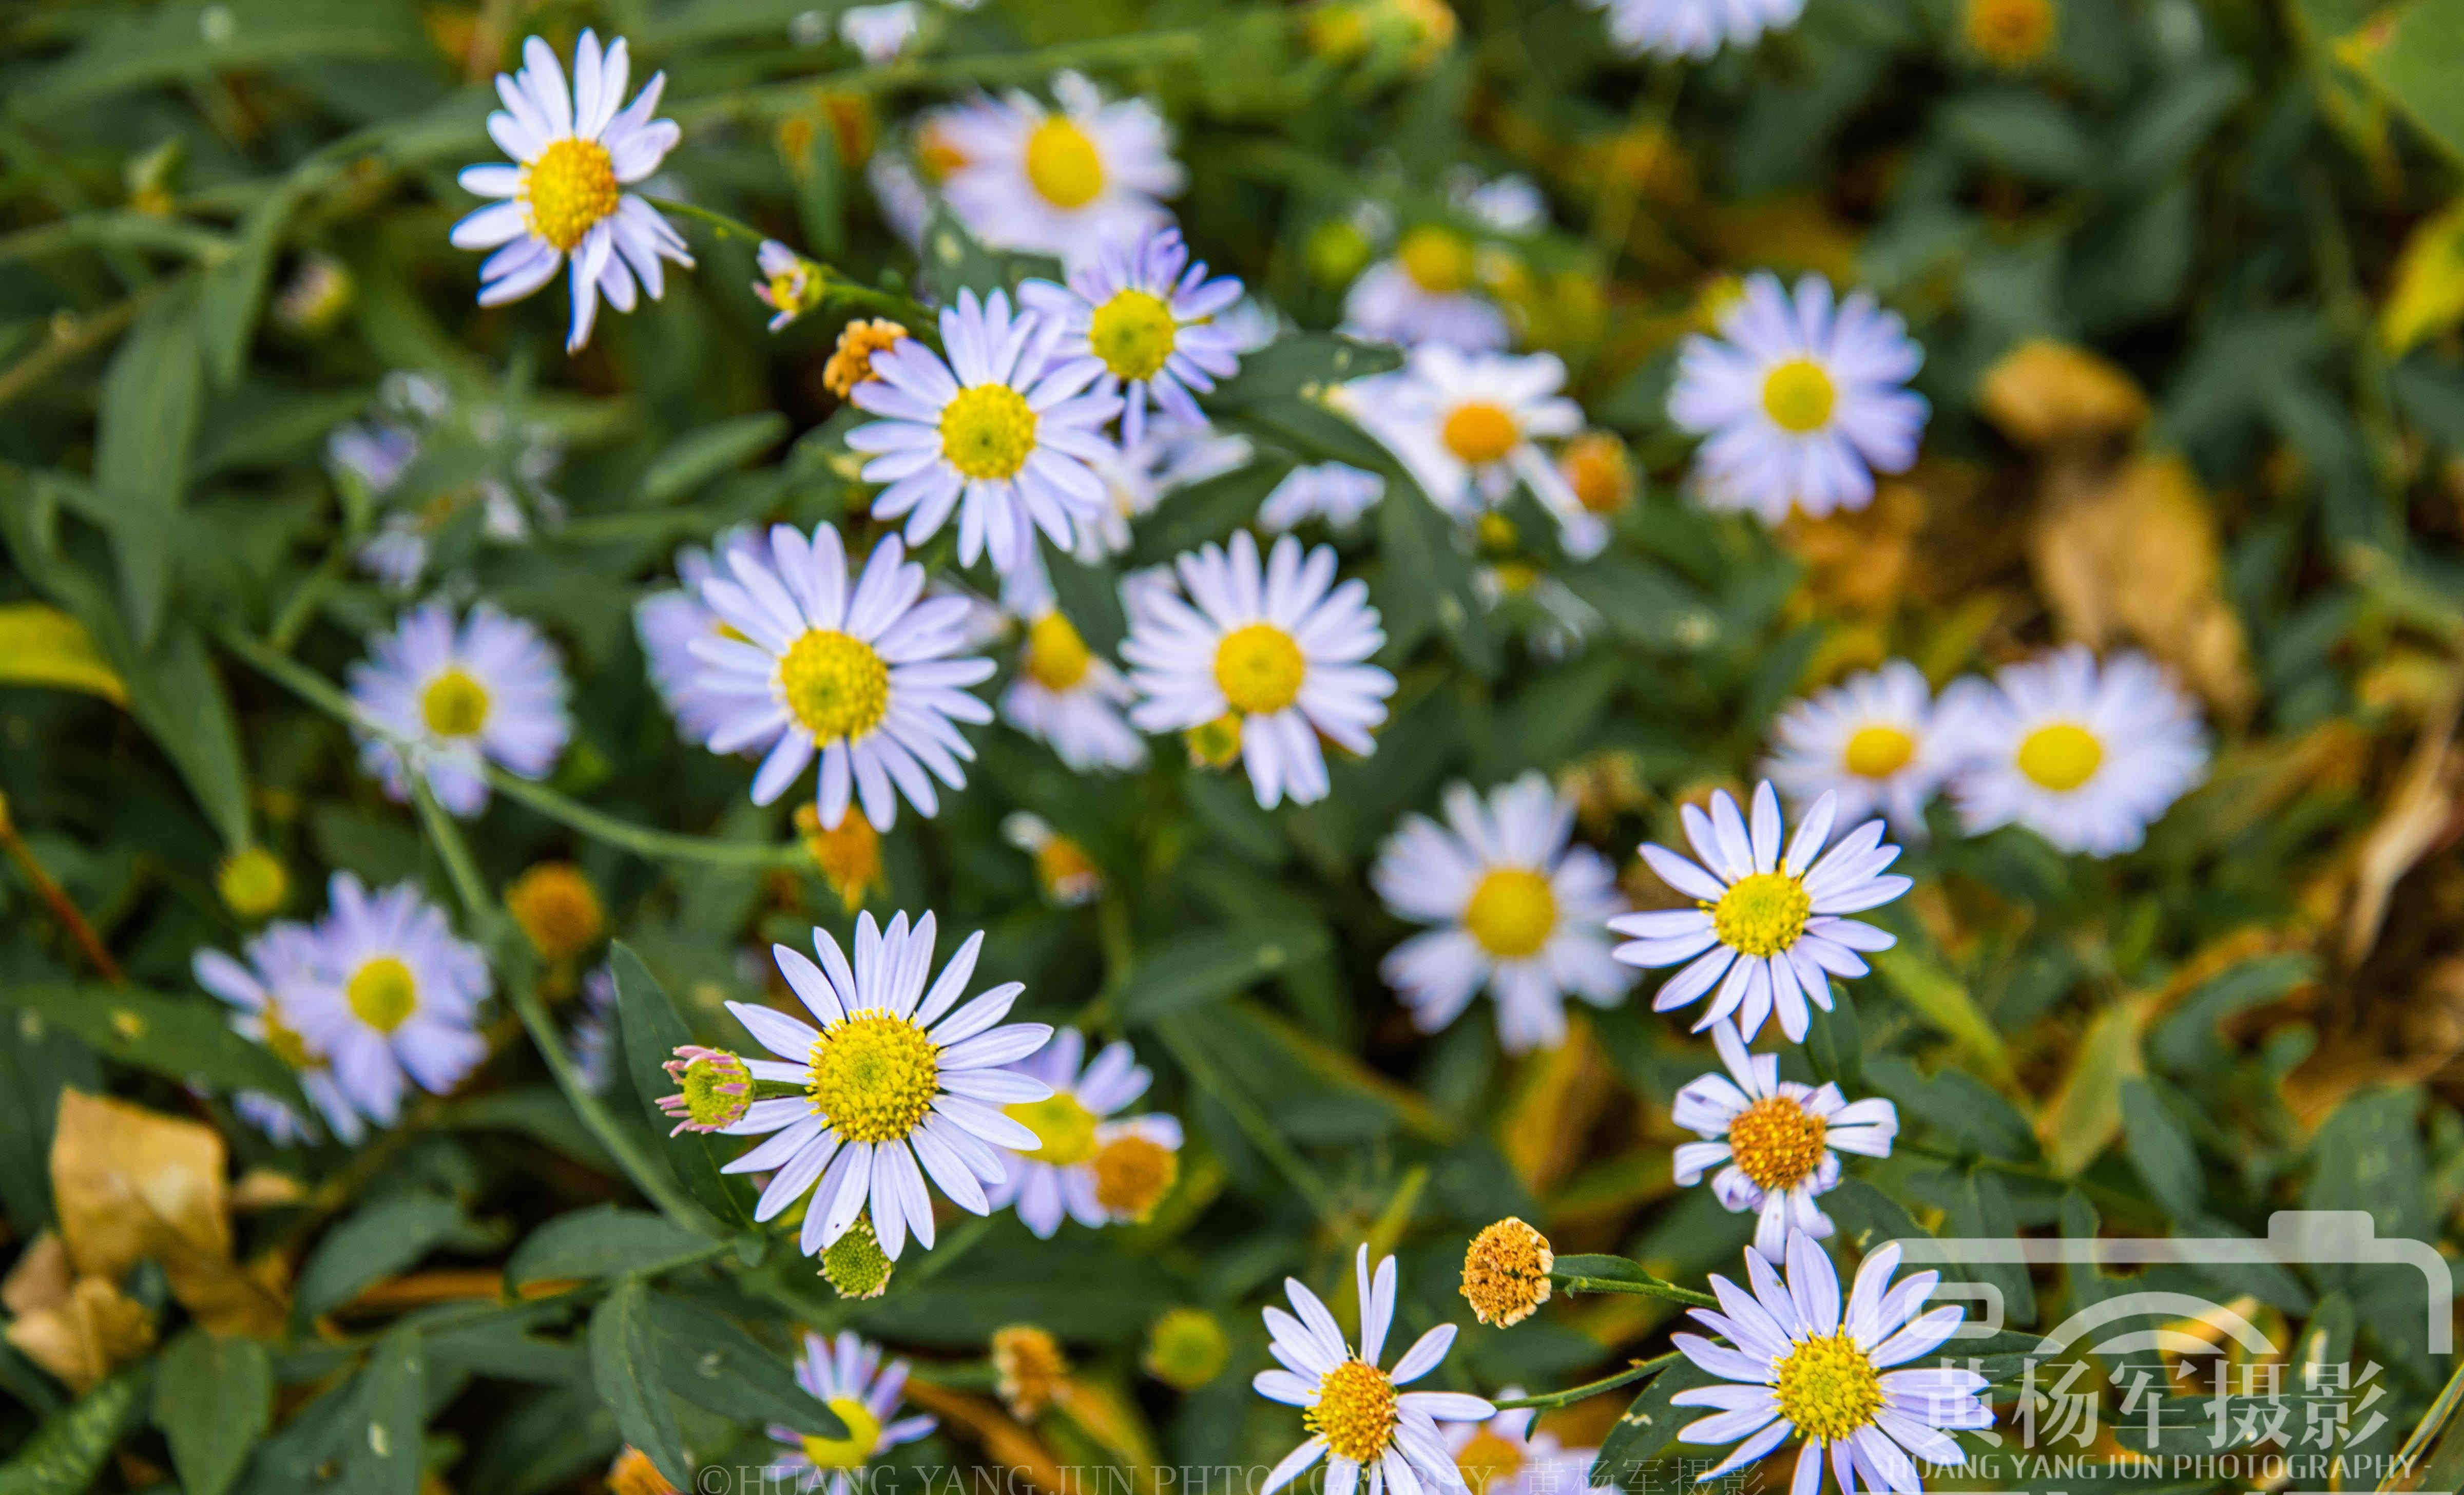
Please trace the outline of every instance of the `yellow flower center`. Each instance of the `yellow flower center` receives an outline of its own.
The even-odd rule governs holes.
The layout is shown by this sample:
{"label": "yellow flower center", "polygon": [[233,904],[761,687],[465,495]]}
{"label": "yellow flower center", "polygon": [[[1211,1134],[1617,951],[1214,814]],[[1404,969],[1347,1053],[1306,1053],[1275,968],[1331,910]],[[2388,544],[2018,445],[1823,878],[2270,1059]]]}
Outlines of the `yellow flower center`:
{"label": "yellow flower center", "polygon": [[372,958],[362,965],[345,983],[345,996],[348,1006],[363,1022],[381,1032],[390,1033],[412,1014],[416,1004],[416,983],[405,961],[389,956]]}
{"label": "yellow flower center", "polygon": [[2021,742],[2016,755],[2016,765],[2024,776],[2043,789],[2058,793],[2077,789],[2095,774],[2102,761],[2103,750],[2098,738],[2084,728],[2073,723],[2057,723],[2035,729]]}
{"label": "yellow flower center", "polygon": [[1379,1456],[1391,1440],[1397,1422],[1397,1396],[1391,1382],[1381,1370],[1359,1359],[1350,1359],[1328,1372],[1321,1383],[1317,1402],[1304,1414],[1305,1426],[1314,1435],[1324,1437],[1332,1454],[1363,1463]]}
{"label": "yellow flower center", "polygon": [[571,253],[591,228],[617,211],[620,192],[609,151],[595,142],[567,137],[551,143],[524,173],[520,197],[527,207],[533,232],[561,253]]}
{"label": "yellow flower center", "polygon": [[303,1038],[284,1022],[273,1006],[268,1004],[259,1014],[263,1031],[262,1041],[265,1047],[286,1066],[297,1071],[321,1066],[311,1053]]}
{"label": "yellow flower center", "polygon": [[882,874],[878,834],[858,809],[851,806],[837,827],[825,829],[820,824],[817,805],[809,801],[798,806],[792,819],[808,853],[812,856],[826,882],[851,913],[863,904],[868,888]]}
{"label": "yellow flower center", "polygon": [[1228,711],[1222,715],[1184,731],[1183,737],[1194,765],[1214,768],[1224,768],[1237,758],[1241,748],[1242,720],[1238,713]]}
{"label": "yellow flower center", "polygon": [[889,668],[878,652],[866,643],[836,629],[812,629],[796,638],[781,662],[781,682],[785,700],[798,721],[821,741],[862,737],[878,726],[888,708]]}
{"label": "yellow flower center", "polygon": [[1805,1110],[1799,1103],[1782,1095],[1757,1101],[1731,1120],[1727,1138],[1738,1168],[1766,1191],[1795,1186],[1816,1169],[1824,1152],[1827,1124],[1822,1117]]}
{"label": "yellow flower center", "polygon": [[1121,1132],[1101,1145],[1092,1162],[1097,1203],[1111,1215],[1135,1220],[1145,1220],[1170,1190],[1177,1176],[1178,1163],[1177,1152],[1136,1132]]}
{"label": "yellow flower center", "polygon": [[477,735],[487,720],[491,704],[488,691],[472,676],[456,667],[437,674],[424,690],[421,702],[423,718],[429,731],[442,737],[463,737]]}
{"label": "yellow flower center", "polygon": [[1004,1113],[1034,1132],[1041,1145],[1033,1159],[1066,1168],[1086,1162],[1095,1154],[1097,1119],[1075,1096],[1066,1091],[1058,1091],[1042,1101],[1014,1103],[1004,1108]]}
{"label": "yellow flower center", "polygon": [[1091,313],[1089,336],[1092,351],[1117,378],[1127,382],[1150,379],[1162,369],[1175,345],[1177,324],[1170,306],[1158,297],[1145,291],[1131,289],[1118,292]]}
{"label": "yellow flower center", "polygon": [[1443,444],[1460,461],[1472,466],[1485,466],[1504,459],[1519,443],[1522,435],[1512,414],[1499,405],[1484,401],[1469,401],[1456,407],[1445,418],[1441,431]]}
{"label": "yellow flower center", "polygon": [[1762,396],[1764,407],[1771,420],[1786,431],[1801,434],[1820,429],[1829,423],[1837,397],[1834,384],[1825,369],[1812,359],[1798,358],[1777,364],[1766,375]]}
{"label": "yellow flower center", "polygon": [[1023,395],[1005,385],[981,385],[961,389],[946,406],[940,423],[944,459],[969,479],[1007,480],[1023,468],[1035,446],[1039,419]]}
{"label": "yellow flower center", "polygon": [[826,1404],[847,1429],[845,1437],[833,1439],[809,1434],[801,1439],[803,1453],[818,1466],[826,1469],[854,1469],[870,1460],[881,1436],[882,1421],[860,1399],[843,1395],[828,1399]]}
{"label": "yellow flower center", "polygon": [[1802,1341],[1777,1366],[1772,1394],[1783,1415],[1812,1441],[1829,1444],[1870,1423],[1882,1401],[1878,1374],[1870,1359],[1844,1331]]}
{"label": "yellow flower center", "polygon": [[1091,667],[1091,653],[1079,632],[1064,614],[1053,610],[1036,621],[1028,632],[1023,669],[1029,676],[1051,693],[1067,693],[1078,685]]}
{"label": "yellow flower center", "polygon": [[1791,948],[1802,932],[1811,911],[1811,898],[1798,879],[1780,872],[1749,874],[1734,883],[1712,909],[1716,933],[1721,942],[1749,956],[1768,956]]}
{"label": "yellow flower center", "polygon": [[1463,914],[1464,925],[1478,944],[1494,958],[1518,959],[1532,956],[1544,946],[1556,922],[1556,906],[1550,881],[1536,870],[1520,868],[1499,868],[1489,870],[1476,887]]}
{"label": "yellow flower center", "polygon": [[910,1022],[877,1010],[868,1010],[824,1031],[811,1049],[809,1093],[817,1109],[846,1140],[877,1145],[906,1137],[924,1118],[938,1088],[937,1048],[922,1030]]}
{"label": "yellow flower center", "polygon": [[1868,779],[1886,779],[1902,770],[1914,757],[1916,742],[1909,734],[1896,726],[1876,723],[1860,727],[1850,738],[1843,752],[1843,765],[1850,774]]}
{"label": "yellow flower center", "polygon": [[262,918],[280,908],[288,893],[288,874],[280,860],[262,846],[249,846],[228,857],[216,870],[216,889],[227,907],[245,919]]}
{"label": "yellow flower center", "polygon": [[1025,173],[1037,192],[1054,206],[1067,210],[1082,208],[1100,194],[1106,181],[1103,160],[1094,143],[1079,125],[1066,116],[1050,116],[1037,126],[1029,138],[1025,152]]}
{"label": "yellow flower center", "polygon": [[768,282],[768,298],[775,309],[785,310],[803,307],[807,281],[806,273],[801,265],[789,267],[771,276]]}
{"label": "yellow flower center", "polygon": [[1632,465],[1624,443],[1610,432],[1588,432],[1567,446],[1560,464],[1578,502],[1590,513],[1606,516],[1620,512],[1635,496]]}
{"label": "yellow flower center", "polygon": [[1288,707],[1299,694],[1307,666],[1299,646],[1289,633],[1275,625],[1260,622],[1230,631],[1219,642],[1214,666],[1215,677],[1232,710],[1243,715],[1269,714]]}
{"label": "yellow flower center", "polygon": [[1525,1462],[1523,1450],[1500,1435],[1483,1428],[1456,1453],[1456,1462],[1466,1485],[1476,1495],[1484,1495],[1494,1483],[1513,1478]]}
{"label": "yellow flower center", "polygon": [[1406,231],[1397,248],[1397,259],[1406,275],[1420,290],[1432,295],[1451,295],[1461,293],[1471,283],[1475,271],[1475,257],[1471,244],[1458,232],[1439,226],[1423,225]]}
{"label": "yellow flower center", "polygon": [[2052,0],[1969,0],[1964,18],[1964,29],[1970,45],[1989,61],[2007,69],[2022,67],[2040,58],[2050,48],[2056,29],[2057,13]]}

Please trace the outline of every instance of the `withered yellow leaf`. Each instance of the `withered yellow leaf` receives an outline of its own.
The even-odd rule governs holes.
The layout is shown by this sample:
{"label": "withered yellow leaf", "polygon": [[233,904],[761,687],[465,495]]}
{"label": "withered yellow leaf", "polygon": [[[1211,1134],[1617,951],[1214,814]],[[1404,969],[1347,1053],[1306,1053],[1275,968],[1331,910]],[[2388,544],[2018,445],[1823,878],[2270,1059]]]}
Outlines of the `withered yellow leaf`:
{"label": "withered yellow leaf", "polygon": [[115,1282],[99,1277],[75,1278],[66,1246],[58,1235],[46,1233],[22,1254],[0,1289],[0,1302],[11,1315],[5,1335],[8,1343],[79,1394],[88,1391],[117,1368],[141,1356],[154,1342],[156,1326],[145,1308],[121,1291]]}
{"label": "withered yellow leaf", "polygon": [[2235,719],[2247,714],[2257,693],[2240,621],[2223,598],[2220,544],[2213,514],[2188,464],[2174,456],[2139,456],[2110,472],[2069,466],[2056,469],[2029,538],[2032,571],[2064,635],[2098,649],[2129,639],[2173,669],[2218,711]]}
{"label": "withered yellow leaf", "polygon": [[43,686],[85,692],[124,707],[129,697],[124,682],[106,661],[83,626],[62,610],[36,602],[0,605],[0,684]]}
{"label": "withered yellow leaf", "polygon": [[2040,337],[2025,341],[2001,357],[1987,373],[1978,388],[1981,412],[2013,442],[2025,447],[2043,447],[2068,441],[2128,435],[2145,424],[2149,414],[2148,403],[2135,382],[2121,367],[2092,351]]}
{"label": "withered yellow leaf", "polygon": [[2464,321],[2464,197],[2416,226],[2408,237],[2395,264],[2391,287],[2379,312],[2378,326],[2381,341],[2390,355],[2400,355],[2416,343]]}

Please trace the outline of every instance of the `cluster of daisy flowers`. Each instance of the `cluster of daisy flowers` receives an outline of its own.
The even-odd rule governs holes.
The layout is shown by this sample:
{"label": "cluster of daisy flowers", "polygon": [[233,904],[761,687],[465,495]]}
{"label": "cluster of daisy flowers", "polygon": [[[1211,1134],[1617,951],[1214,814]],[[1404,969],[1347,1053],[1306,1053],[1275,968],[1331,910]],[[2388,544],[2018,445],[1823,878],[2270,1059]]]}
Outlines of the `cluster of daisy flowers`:
{"label": "cluster of daisy flowers", "polygon": [[1773,752],[1765,770],[1796,802],[1834,795],[1844,813],[1880,813],[1905,835],[1924,835],[1925,805],[1947,792],[1963,831],[1973,836],[2013,824],[2034,831],[2062,851],[2108,858],[2138,848],[2149,824],[2206,777],[2207,750],[2196,706],[2166,671],[2138,652],[2121,652],[2101,660],[2082,646],[2068,646],[2007,667],[1989,679],[1963,677],[1935,696],[1921,671],[1903,660],[1859,674],[1785,710],[1773,728]]}
{"label": "cluster of daisy flowers", "polygon": [[443,912],[407,882],[373,891],[349,872],[339,872],[330,880],[328,912],[315,922],[275,921],[247,942],[236,957],[220,950],[200,949],[191,961],[198,983],[233,1008],[232,1028],[263,1045],[293,1071],[314,1114],[304,1114],[278,1096],[246,1091],[235,1098],[235,1109],[279,1143],[310,1142],[323,1134],[355,1145],[370,1128],[393,1125],[412,1086],[439,1095],[451,1091],[487,1054],[475,1018],[494,984],[481,950],[454,936]]}

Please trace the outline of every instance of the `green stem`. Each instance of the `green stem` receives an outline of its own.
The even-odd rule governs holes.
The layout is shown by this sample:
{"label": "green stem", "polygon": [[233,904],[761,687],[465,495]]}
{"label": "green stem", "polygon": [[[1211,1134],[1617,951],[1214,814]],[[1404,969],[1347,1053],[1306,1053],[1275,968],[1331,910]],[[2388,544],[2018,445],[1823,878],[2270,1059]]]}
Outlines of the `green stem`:
{"label": "green stem", "polygon": [[635,1135],[622,1128],[582,1080],[518,952],[507,958],[511,940],[504,916],[490,896],[461,831],[420,780],[413,780],[413,797],[424,825],[472,926],[496,953],[506,997],[567,1100],[585,1126],[639,1189],[672,1221],[691,1230],[708,1231],[708,1218],[678,1188],[662,1160],[645,1151]]}
{"label": "green stem", "polygon": [[[934,312],[915,299],[859,282],[828,265],[801,255],[819,273],[822,284],[815,309],[834,303],[856,310],[869,311],[894,319],[938,345],[935,333],[938,321]],[[656,209],[702,222],[721,238],[741,238],[758,245],[771,236],[737,218],[701,206],[675,199],[653,196],[647,199]]]}
{"label": "green stem", "polygon": [[1680,1357],[1675,1351],[1648,1360],[1636,1362],[1625,1370],[1601,1379],[1557,1392],[1493,1401],[1498,1409],[1554,1409],[1651,1376],[1674,1364]]}
{"label": "green stem", "polygon": [[1331,1191],[1249,1099],[1235,1088],[1187,1030],[1183,1018],[1162,1018],[1155,1025],[1169,1051],[1199,1087],[1226,1109],[1249,1139],[1313,1209],[1321,1223],[1331,1229],[1339,1228],[1342,1212]]}
{"label": "green stem", "polygon": [[1639,1280],[1609,1279],[1551,1272],[1551,1280],[1571,1293],[1619,1294],[1650,1297],[1695,1307],[1718,1308],[1718,1300],[1712,1295],[1653,1278]]}
{"label": "green stem", "polygon": [[[752,868],[807,866],[808,858],[801,844],[728,841],[679,834],[635,824],[581,803],[540,785],[488,765],[484,771],[493,789],[582,834],[647,858],[690,861],[723,867]],[[226,648],[296,694],[355,729],[386,735],[363,718],[347,695],[303,666],[255,639],[229,629],[219,636]]]}

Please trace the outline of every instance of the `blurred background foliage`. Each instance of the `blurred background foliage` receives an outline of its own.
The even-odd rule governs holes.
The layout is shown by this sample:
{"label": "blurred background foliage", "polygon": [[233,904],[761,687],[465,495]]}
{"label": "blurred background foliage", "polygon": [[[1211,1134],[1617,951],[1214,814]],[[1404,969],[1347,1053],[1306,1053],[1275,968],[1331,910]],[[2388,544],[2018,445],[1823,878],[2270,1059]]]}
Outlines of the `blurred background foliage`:
{"label": "blurred background foliage", "polygon": [[[1680,1280],[1729,1269],[1751,1220],[1671,1186],[1672,1093],[1708,1050],[1640,1001],[1582,1019],[1556,1052],[1507,1061],[1479,1013],[1432,1039],[1416,1034],[1375,974],[1401,931],[1363,877],[1378,840],[1447,781],[1541,769],[1568,783],[1639,902],[1667,902],[1630,853],[1678,804],[1749,780],[1773,709],[1896,653],[1937,683],[2057,639],[2136,645],[2172,665],[2204,701],[2219,748],[2211,783],[2175,807],[2140,853],[2107,864],[2061,857],[2025,832],[1938,837],[1908,855],[1918,890],[1880,915],[1902,939],[1805,1050],[1812,1073],[1893,1098],[1903,1146],[1830,1201],[1850,1240],[1939,1233],[2262,1233],[2274,1209],[2366,1210],[2382,1234],[2454,1242],[2464,1049],[2464,3],[2414,0],[1815,0],[1795,29],[1684,67],[1614,54],[1594,11],[1562,0],[1023,0],[949,12],[903,61],[867,65],[810,0],[18,2],[0,14],[0,1199],[11,1348],[0,1350],[0,1489],[593,1488],[619,1432],[650,1418],[716,1460],[772,1405],[789,1324],[857,1328],[915,1356],[943,1431],[896,1456],[1050,1469],[1271,1461],[1292,1419],[1256,1398],[1257,1305],[1287,1271],[1324,1286],[1359,1241],[1400,1251],[1409,1328],[1464,1317],[1452,1289],[1463,1240],[1520,1213],[1564,1251],[1618,1250]],[[1175,208],[1196,250],[1308,328],[1337,320],[1344,285],[1398,224],[1445,222],[1480,241],[1484,280],[1648,477],[1618,544],[1578,565],[1532,554],[1594,615],[1571,652],[1532,644],[1524,599],[1482,599],[1470,564],[1423,505],[1391,499],[1345,548],[1372,583],[1402,687],[1376,755],[1334,766],[1334,794],[1270,816],[1234,780],[1172,760],[1123,781],[1076,777],[1008,728],[979,734],[980,768],[935,820],[901,820],[869,906],[988,929],[989,978],[1024,980],[1024,1012],[1135,1042],[1193,1142],[1150,1224],[1039,1244],[1010,1220],[955,1233],[875,1303],[840,1303],[781,1242],[676,1239],[578,1116],[512,1017],[460,1091],[356,1153],[279,1150],[232,1118],[224,1095],[283,1079],[187,976],[190,952],[234,944],[216,869],[251,846],[315,903],[324,871],[425,879],[444,898],[447,868],[413,814],[352,766],[344,729],[260,663],[334,680],[398,605],[348,556],[375,521],[370,495],[327,468],[322,445],[417,370],[472,416],[432,441],[394,501],[452,516],[434,536],[447,585],[544,627],[565,651],[578,733],[548,796],[499,799],[472,837],[493,899],[528,866],[568,859],[697,1037],[733,1038],[717,1005],[773,978],[747,952],[847,908],[742,769],[680,743],[646,683],[628,620],[671,552],[749,518],[863,525],[822,369],[837,327],[764,332],[748,245],[694,236],[700,270],[560,353],[561,293],[483,312],[453,171],[490,156],[487,79],[538,32],[563,48],[585,23],[671,76],[666,111],[686,128],[660,180],[868,280],[935,294],[1020,268],[964,250],[921,266],[883,223],[863,169],[874,152],[912,152],[908,121],[972,87],[1041,87],[1061,67],[1159,101],[1192,179]],[[1679,495],[1684,446],[1661,415],[1675,342],[1749,269],[1816,270],[1887,302],[1926,348],[1922,463],[1865,510],[1772,533]],[[1172,556],[1243,521],[1293,460],[1387,464],[1300,392],[1331,375],[1329,343],[1246,374],[1225,423],[1259,439],[1247,466],[1170,496],[1139,531],[1137,563]],[[2445,1380],[2401,1272],[2218,1273],[2186,1279],[2280,1326],[2304,1324],[2384,1366],[2400,1440]],[[1659,1351],[1669,1306],[1578,1300],[1510,1331],[1469,1331],[1447,1373],[1482,1391],[1566,1385]],[[986,1395],[982,1357],[997,1328],[1051,1329],[1075,1358],[1076,1391],[1022,1422]],[[1140,1368],[1150,1325],[1177,1306],[1215,1313],[1231,1336],[1226,1367],[1176,1390]],[[465,932],[493,940],[501,984],[567,1009],[595,951],[527,951],[491,902]],[[486,475],[538,481],[566,512],[532,541],[493,543],[461,495]],[[1072,907],[999,828],[1032,810],[1088,849],[1106,884]],[[1549,219],[1507,236],[1467,216],[1447,184],[1461,170],[1529,175]],[[2107,1289],[2094,1271],[2003,1281],[2016,1324],[2053,1321]],[[1098,568],[1061,568],[1063,604],[1100,647],[1120,620]],[[700,839],[692,852],[585,833],[571,805]],[[1597,1397],[1559,1415],[1570,1441],[1596,1442],[1623,1402]],[[608,1110],[663,1168],[621,1075]],[[723,1363],[717,1387],[677,1384],[678,1366]]]}

